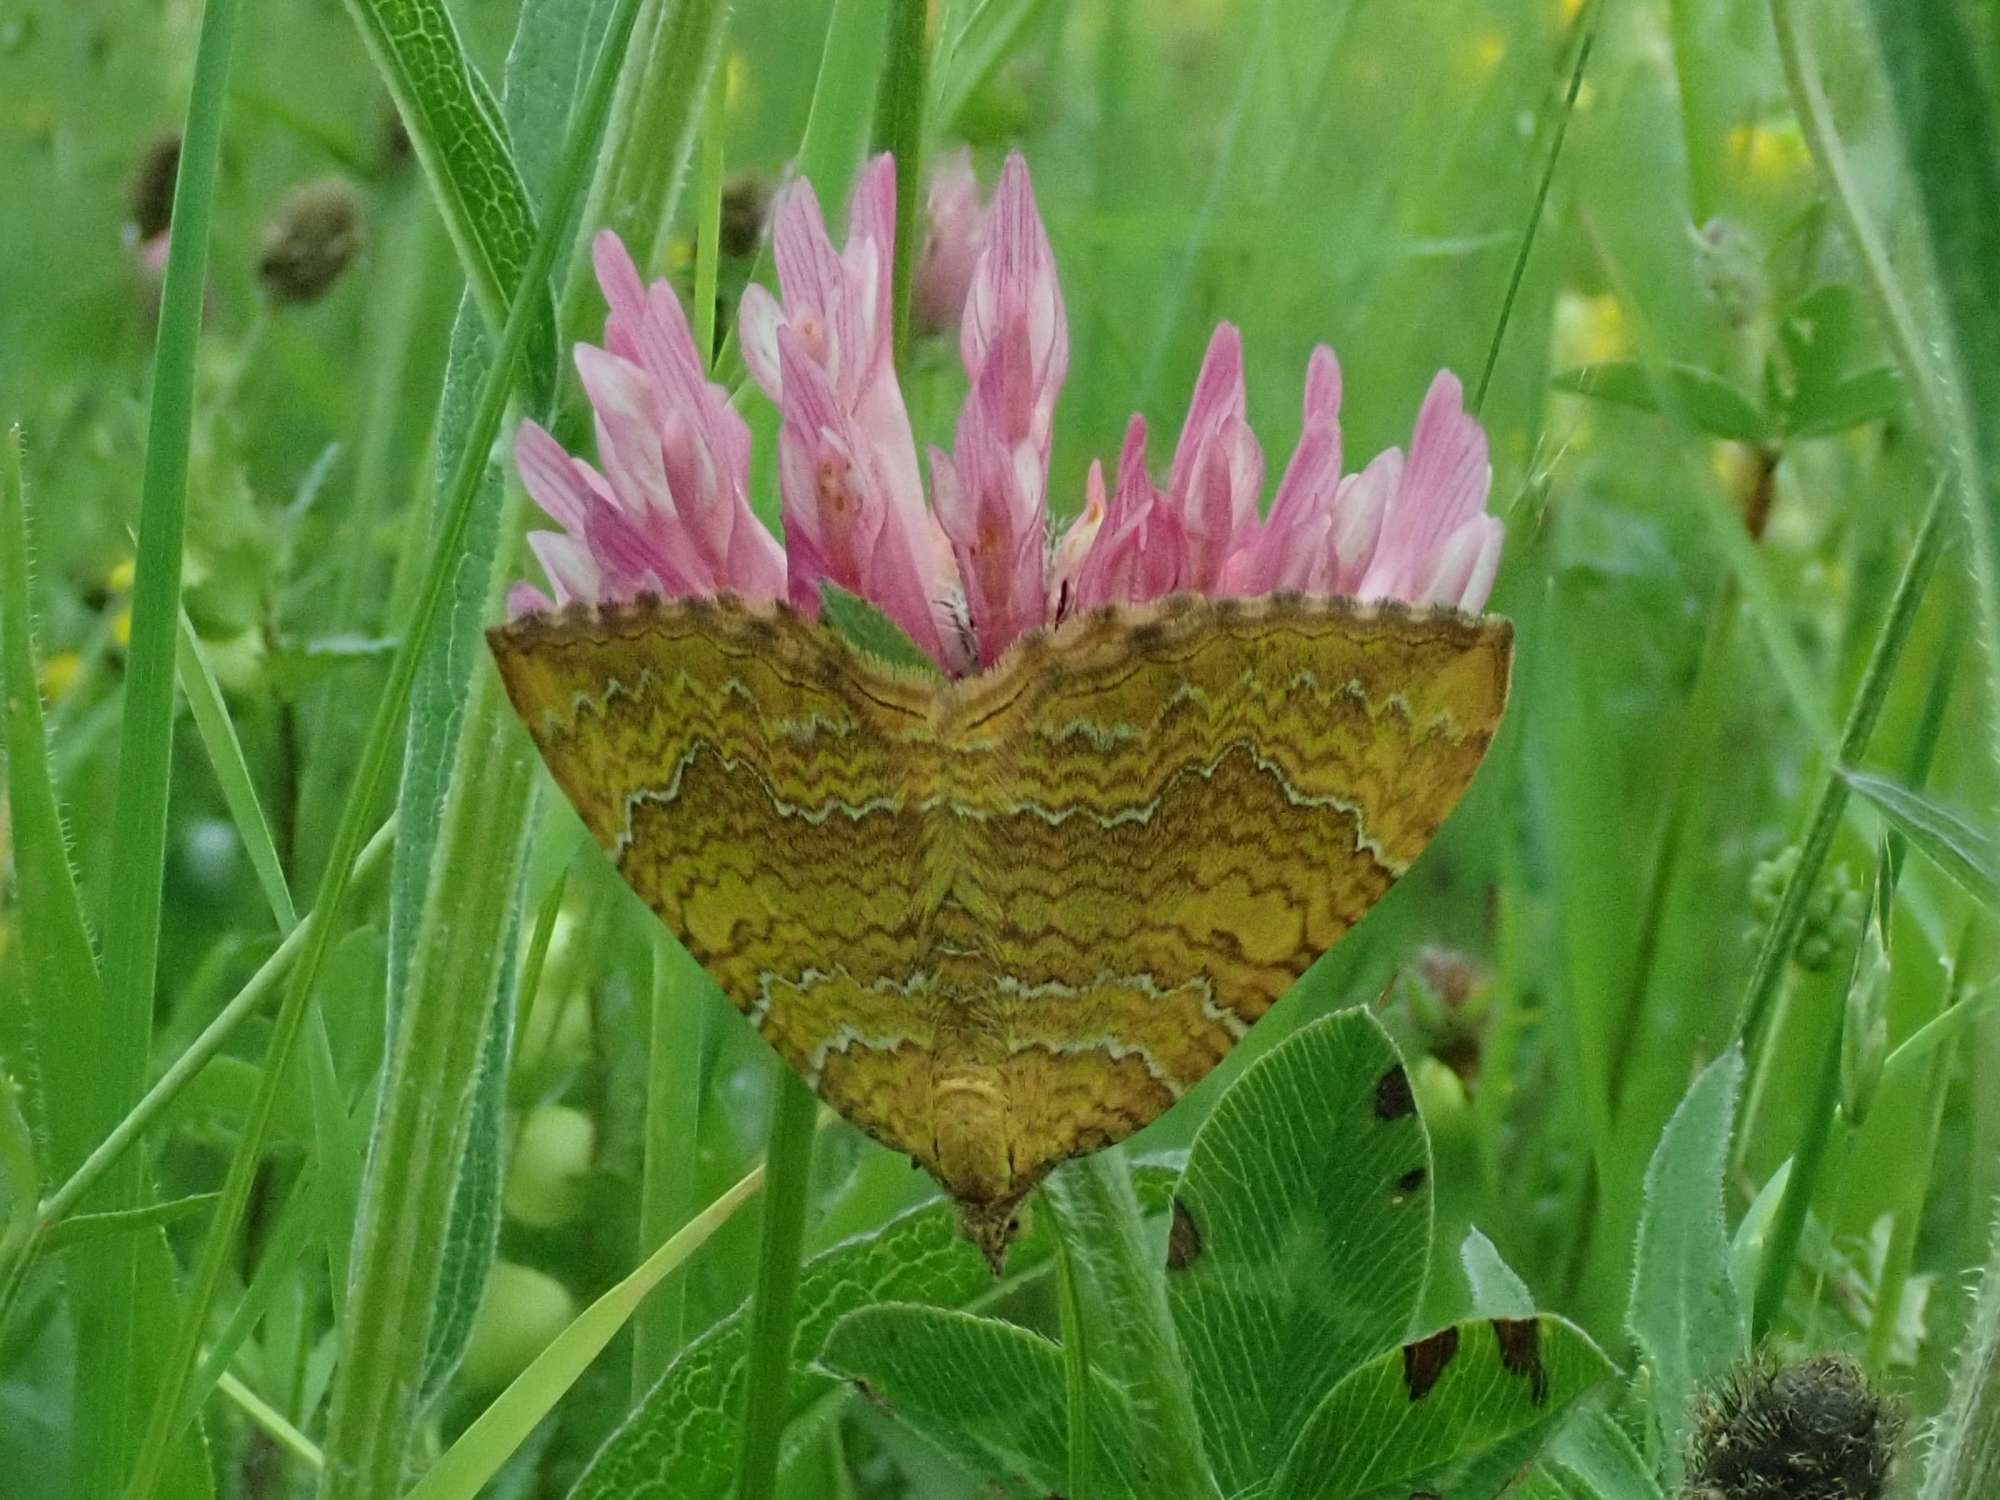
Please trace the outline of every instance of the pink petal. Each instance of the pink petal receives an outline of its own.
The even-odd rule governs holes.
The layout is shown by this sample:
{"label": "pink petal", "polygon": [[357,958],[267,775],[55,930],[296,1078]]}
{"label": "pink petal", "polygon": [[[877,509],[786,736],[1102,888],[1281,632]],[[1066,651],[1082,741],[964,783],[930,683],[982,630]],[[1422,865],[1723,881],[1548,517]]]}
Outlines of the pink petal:
{"label": "pink petal", "polygon": [[510,622],[530,614],[554,612],[558,607],[555,602],[540,590],[524,582],[517,582],[509,587],[505,605],[507,617]]}
{"label": "pink petal", "polygon": [[574,461],[549,432],[531,419],[523,421],[516,437],[515,456],[526,489],[541,509],[567,531],[581,533],[592,504],[590,493],[579,480]]}
{"label": "pink petal", "polygon": [[1171,493],[1183,493],[1201,441],[1231,419],[1242,420],[1247,405],[1240,331],[1231,323],[1219,323],[1212,336],[1190,402],[1167,487]]}
{"label": "pink petal", "polygon": [[1317,420],[1337,421],[1342,394],[1342,377],[1338,360],[1330,347],[1322,343],[1316,345],[1309,359],[1303,403],[1305,421],[1309,425]]}
{"label": "pink petal", "polygon": [[1448,538],[1439,552],[1433,572],[1423,592],[1423,602],[1435,602],[1471,612],[1480,611],[1489,596],[1497,573],[1504,528],[1497,518],[1481,514],[1466,522]]}
{"label": "pink petal", "polygon": [[754,282],[745,287],[738,304],[737,317],[740,349],[753,376],[767,397],[774,402],[781,400],[781,378],[777,331],[784,321],[784,313],[776,298],[762,284]]}
{"label": "pink petal", "polygon": [[1338,591],[1370,597],[1362,587],[1378,548],[1386,516],[1403,480],[1404,460],[1400,449],[1391,448],[1376,457],[1361,473],[1342,480],[1334,500],[1332,542],[1336,560],[1334,586]]}
{"label": "pink petal", "polygon": [[960,322],[986,234],[987,211],[981,204],[969,147],[962,145],[936,164],[926,198],[926,235],[915,277],[914,310],[920,325],[931,330],[944,330]]}

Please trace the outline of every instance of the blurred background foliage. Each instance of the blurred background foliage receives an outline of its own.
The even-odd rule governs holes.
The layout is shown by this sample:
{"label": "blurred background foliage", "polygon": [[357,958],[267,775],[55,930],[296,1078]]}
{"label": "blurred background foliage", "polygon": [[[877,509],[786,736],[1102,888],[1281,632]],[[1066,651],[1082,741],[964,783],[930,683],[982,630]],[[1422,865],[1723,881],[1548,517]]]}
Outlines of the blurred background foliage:
{"label": "blurred background foliage", "polygon": [[[1410,1051],[1439,1156],[1440,1253],[1430,1310],[1465,1310],[1454,1247],[1476,1223],[1549,1307],[1620,1351],[1642,1172],[1667,1114],[1730,1033],[1779,861],[1800,823],[1934,481],[1788,103],[1762,0],[1613,0],[1606,12],[1484,408],[1509,546],[1494,603],[1521,631],[1508,727],[1468,801],[1419,868],[1139,1150],[1179,1147],[1248,1058],[1330,1008],[1379,1004]],[[1348,467],[1407,435],[1425,385],[1441,365],[1477,385],[1578,47],[1579,0],[1030,0],[1011,43],[941,136],[968,139],[989,185],[1007,148],[1026,151],[1062,272],[1075,353],[1058,420],[1052,496],[1066,512],[1134,409],[1170,435],[1215,320],[1244,329],[1252,420],[1274,467],[1291,448],[1307,353],[1324,339],[1343,357]],[[437,393],[461,274],[349,14],[333,0],[300,0],[244,13],[224,140],[196,420],[185,601],[221,682],[301,909],[308,904],[422,552]],[[157,276],[146,254],[200,19],[191,0],[14,0],[0,14],[0,413],[26,430],[44,693],[88,911],[104,903],[121,670]],[[599,858],[577,858],[510,1083],[503,1263],[439,1426],[444,1439],[636,1255],[652,925]],[[1889,1383],[1932,1412],[2000,1174],[2000,1024],[1987,1020],[1938,1081],[1950,1093],[1927,1177],[1930,1090],[1890,1089],[1827,1171],[1796,1301],[1817,1342],[1862,1348],[1892,1215],[1923,1210]],[[274,945],[257,879],[186,717],[175,754],[156,1038],[164,1062]],[[824,8],[808,0],[742,0],[725,41],[727,304],[811,105]],[[1740,1210],[1789,1154],[1841,993],[1874,853],[1871,815],[1851,814],[1787,980],[1779,1038],[1730,1187]],[[1920,616],[1868,762],[1903,777],[1928,698],[1944,705],[1930,788],[1961,809],[1993,803],[1967,584],[1952,547]],[[714,996],[702,1035],[699,1202],[733,1182],[760,1151],[774,1059]],[[56,1299],[43,1297],[36,1331],[0,1374],[0,1472],[39,1495],[64,1432],[68,1349]],[[1897,908],[1890,1041],[1936,1014],[1973,916],[1959,891],[1916,860]],[[310,1431],[331,1356],[322,1268],[307,1257],[239,1367],[267,1402]],[[241,1114],[262,1033],[253,1021],[153,1137],[153,1170],[174,1194],[213,1185]],[[1815,34],[1840,126],[1878,221],[1896,230],[1902,198],[1867,38],[1840,5]],[[809,1252],[866,1228],[931,1189],[901,1161],[841,1127],[822,1136]],[[372,887],[321,988],[343,1078],[370,1078],[382,1053],[381,893]],[[512,1473],[508,1494],[560,1494],[629,1402],[627,1363],[602,1359]],[[836,1426],[860,1495],[971,1493],[869,1406],[849,1402]],[[323,291],[287,293],[276,225],[300,189],[338,196],[356,254]],[[743,1299],[754,1260],[755,1216],[738,1216],[688,1273],[687,1327],[704,1328]],[[964,385],[952,338],[921,337],[905,382],[920,440],[946,442]],[[508,0],[459,0],[452,9],[479,64],[496,80],[516,16]],[[531,855],[529,907],[572,860],[574,819],[551,798]],[[301,1100],[274,1153],[273,1188],[312,1137]],[[688,284],[692,221],[666,239],[657,269]],[[1661,414],[1632,368],[1669,369],[1680,409]],[[20,1006],[0,1003],[0,1057],[24,1055]],[[19,983],[1,907],[0,996]],[[595,289],[564,342],[598,332]],[[1752,540],[1748,588],[1725,529]],[[220,1416],[219,1454],[247,1441]],[[1787,683],[1772,644],[1805,667]]]}

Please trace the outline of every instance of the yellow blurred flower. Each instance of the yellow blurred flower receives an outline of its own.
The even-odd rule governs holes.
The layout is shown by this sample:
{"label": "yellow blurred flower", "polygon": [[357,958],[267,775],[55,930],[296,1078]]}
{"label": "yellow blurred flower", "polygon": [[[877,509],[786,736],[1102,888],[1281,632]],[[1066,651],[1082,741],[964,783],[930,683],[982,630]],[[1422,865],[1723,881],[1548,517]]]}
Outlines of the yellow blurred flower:
{"label": "yellow blurred flower", "polygon": [[1506,38],[1496,30],[1489,29],[1472,37],[1465,45],[1460,58],[1460,71],[1468,83],[1480,83],[1491,77],[1505,59],[1507,52]]}
{"label": "yellow blurred flower", "polygon": [[120,609],[113,622],[113,633],[115,641],[121,648],[129,647],[132,627],[131,610],[129,606]]}
{"label": "yellow blurred flower", "polygon": [[1585,293],[1570,289],[1559,293],[1555,308],[1551,340],[1551,361],[1558,370],[1627,358],[1631,352],[1631,337],[1620,302],[1612,292]]}
{"label": "yellow blurred flower", "polygon": [[1795,121],[1783,120],[1742,125],[1731,130],[1728,139],[1729,157],[1733,165],[1755,187],[1769,191],[1782,191],[1796,185],[1810,169],[1810,156]]}
{"label": "yellow blurred flower", "polygon": [[1565,25],[1572,23],[1582,11],[1588,0],[1555,0],[1555,11],[1559,22]]}
{"label": "yellow blurred flower", "polygon": [[62,651],[51,656],[42,663],[40,671],[40,688],[45,699],[52,701],[63,697],[73,685],[81,669],[81,657],[76,651]]}
{"label": "yellow blurred flower", "polygon": [[106,587],[115,592],[126,592],[131,589],[135,578],[135,564],[133,559],[127,557],[113,566],[106,575]]}

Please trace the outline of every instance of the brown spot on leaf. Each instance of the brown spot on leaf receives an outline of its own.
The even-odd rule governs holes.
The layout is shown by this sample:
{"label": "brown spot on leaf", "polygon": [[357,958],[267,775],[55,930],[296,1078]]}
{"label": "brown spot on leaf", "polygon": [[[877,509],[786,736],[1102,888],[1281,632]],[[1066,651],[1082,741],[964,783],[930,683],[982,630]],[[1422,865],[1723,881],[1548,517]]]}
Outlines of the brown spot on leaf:
{"label": "brown spot on leaf", "polygon": [[1175,1196],[1172,1203],[1172,1214],[1167,1247],[1166,1266],[1169,1271],[1179,1271],[1187,1268],[1200,1256],[1203,1246],[1203,1237],[1194,1217],[1181,1198]]}
{"label": "brown spot on leaf", "polygon": [[1533,1318],[1518,1319],[1492,1319],[1491,1324],[1498,1342],[1503,1367],[1512,1374],[1523,1376],[1530,1382],[1531,1401],[1537,1406],[1545,1405],[1548,1395],[1548,1379],[1539,1348],[1539,1322]]}
{"label": "brown spot on leaf", "polygon": [[1415,1112],[1416,1104],[1406,1070],[1399,1062],[1381,1076],[1376,1087],[1374,1101],[1374,1111],[1379,1120],[1392,1121],[1403,1118]]}
{"label": "brown spot on leaf", "polygon": [[856,1378],[853,1382],[856,1392],[863,1398],[886,1414],[894,1415],[894,1407],[877,1392],[870,1382],[863,1378]]}
{"label": "brown spot on leaf", "polygon": [[1401,1175],[1397,1180],[1397,1188],[1400,1195],[1407,1196],[1414,1194],[1422,1188],[1426,1179],[1426,1170],[1422,1167],[1416,1167]]}
{"label": "brown spot on leaf", "polygon": [[1413,1402],[1424,1398],[1435,1384],[1458,1351],[1459,1333],[1455,1326],[1449,1326],[1430,1336],[1405,1344],[1402,1349],[1405,1385]]}

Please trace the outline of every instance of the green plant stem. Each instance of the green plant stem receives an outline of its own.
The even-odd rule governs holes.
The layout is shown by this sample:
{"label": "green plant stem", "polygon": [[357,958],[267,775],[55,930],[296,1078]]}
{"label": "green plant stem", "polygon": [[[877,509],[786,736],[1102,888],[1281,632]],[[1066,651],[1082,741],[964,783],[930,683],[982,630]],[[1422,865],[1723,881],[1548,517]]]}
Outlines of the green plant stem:
{"label": "green plant stem", "polygon": [[895,361],[899,368],[904,364],[908,344],[911,296],[918,245],[918,229],[923,193],[925,107],[929,89],[930,51],[927,33],[929,0],[891,0],[891,17],[887,35],[887,54],[876,125],[876,146],[892,153],[896,164],[897,209],[892,299]]}
{"label": "green plant stem", "polygon": [[1933,1430],[1931,1450],[1918,1500],[1963,1500],[2000,1493],[2000,1216],[1995,1216],[1991,1249],[1949,1387],[1952,1399]]}
{"label": "green plant stem", "polygon": [[[103,925],[104,1001],[93,1059],[99,1084],[93,1091],[97,1128],[109,1128],[143,1091],[150,1040],[163,891],[179,610],[196,374],[211,218],[239,0],[207,0],[203,10],[173,202],[170,240],[153,366],[111,846],[112,880]],[[128,1415],[135,1379],[135,1300],[166,1295],[166,1288],[140,1288],[138,1238],[123,1235],[92,1248],[73,1283],[78,1341],[75,1446],[86,1493],[112,1494],[122,1486],[133,1437]],[[138,1207],[146,1190],[141,1163],[133,1157],[110,1176],[104,1209]]]}
{"label": "green plant stem", "polygon": [[1711,144],[1718,136],[1706,81],[1700,71],[1714,49],[1696,35],[1695,10],[1709,10],[1706,0],[1669,0],[1669,25],[1676,79],[1680,93],[1679,114],[1687,175],[1688,207],[1692,224],[1698,228],[1706,224],[1715,211],[1715,189],[1716,165]]}
{"label": "green plant stem", "polygon": [[1620,1107],[1633,1049],[1644,1028],[1645,1004],[1682,845],[1718,717],[1719,698],[1729,679],[1725,670],[1737,615],[1738,591],[1732,576],[1726,574],[1714,605],[1676,745],[1663,816],[1648,866],[1630,978],[1622,1012],[1611,1029],[1607,1088],[1609,1108],[1614,1120]]}
{"label": "green plant stem", "polygon": [[[695,1208],[697,1151],[701,1105],[701,1061],[705,1021],[709,1012],[706,975],[662,925],[654,934],[646,1125],[641,1185],[640,1242],[643,1247],[664,1242],[690,1219]],[[649,1299],[634,1322],[633,1391],[636,1401],[662,1376],[685,1340],[686,1281],[680,1276]]]}
{"label": "green plant stem", "polygon": [[704,365],[712,368],[715,357],[716,302],[719,276],[721,211],[724,186],[725,89],[709,87],[702,115],[700,164],[697,187],[698,194],[695,275],[695,335],[698,354]]}
{"label": "green plant stem", "polygon": [[1476,416],[1482,408],[1496,368],[1508,324],[1518,296],[1561,155],[1589,59],[1595,45],[1606,0],[1593,0],[1572,68],[1563,106],[1512,267],[1484,364],[1468,410]]}
{"label": "green plant stem", "polygon": [[1058,1220],[1054,1239],[1067,1398],[1068,1485],[1070,1495],[1085,1496],[1091,1493],[1090,1459],[1092,1438],[1089,1419],[1090,1357],[1081,1291],[1065,1229],[1055,1208],[1044,1199],[1045,1207]]}
{"label": "green plant stem", "polygon": [[570,861],[566,858],[538,906],[528,946],[523,960],[518,984],[514,1031],[510,1051],[518,1067],[533,1011],[537,1002],[548,955],[568,884]]}
{"label": "green plant stem", "polygon": [[1838,775],[1839,766],[1858,762],[1867,747],[1887,696],[1891,681],[1942,548],[1947,518],[1947,489],[1940,485],[1933,494],[1857,690],[1832,763],[1825,771],[1820,794],[1809,819],[1800,855],[1757,955],[1735,1029],[1751,1062],[1753,1078],[1763,1065],[1762,1049],[1769,1009],[1790,958],[1810,898],[1830,850],[1847,801],[1847,783]]}
{"label": "green plant stem", "polygon": [[[354,1285],[330,1398],[325,1445],[333,1460],[321,1485],[323,1500],[370,1500],[398,1489],[418,1419],[430,1331],[451,1217],[440,1208],[450,1202],[472,1120],[468,1102],[492,1011],[481,1000],[495,993],[526,835],[525,819],[496,816],[525,802],[535,770],[534,754],[508,711],[494,671],[475,673],[458,776],[453,776],[442,816],[427,909],[448,890],[453,919],[440,925],[426,920],[413,953],[409,989],[385,1071],[383,1104],[369,1155],[355,1234]],[[510,835],[496,849],[492,821],[501,821]]]}
{"label": "green plant stem", "polygon": [[767,1181],[757,1275],[750,1303],[744,1405],[741,1421],[740,1463],[734,1500],[774,1500],[783,1433],[790,1407],[791,1365],[796,1329],[796,1301],[815,1135],[816,1104],[810,1089],[788,1066],[778,1066],[766,1156]]}
{"label": "green plant stem", "polygon": [[[610,89],[603,59],[604,53],[567,146],[563,171],[518,287],[479,396],[441,513],[415,610],[390,666],[329,858],[329,873],[316,908],[329,913],[324,923],[315,922],[293,973],[276,1021],[264,1069],[226,1178],[223,1201],[209,1228],[164,1382],[155,1399],[135,1497],[149,1496],[157,1482],[159,1459],[199,1350],[199,1336],[221,1283],[260,1158],[263,1142],[310,994],[326,955],[368,820],[416,680],[458,567],[473,508],[527,342],[542,307],[548,277],[566,236],[584,166],[593,150]],[[637,0],[621,0],[620,16],[608,26],[606,44],[621,39]]]}
{"label": "green plant stem", "polygon": [[1751,1315],[1752,1346],[1761,1343],[1769,1334],[1780,1312],[1829,1141],[1833,1137],[1839,1109],[1841,1045],[1845,1012],[1844,1005],[1836,1011],[1815,1077],[1817,1086],[1807,1109],[1804,1138],[1793,1158],[1791,1168],[1759,1268]]}
{"label": "green plant stem", "polygon": [[[649,0],[618,81],[606,149],[584,203],[583,222],[588,228],[602,225],[618,232],[642,272],[657,273],[663,269],[665,242],[706,95],[714,86],[730,11],[729,0]],[[589,258],[579,257],[567,280],[562,297],[563,327],[574,327],[591,292]]]}
{"label": "green plant stem", "polygon": [[1042,1200],[1056,1209],[1059,1231],[1087,1288],[1085,1299],[1103,1336],[1093,1344],[1093,1364],[1127,1391],[1140,1421],[1136,1439],[1157,1455],[1163,1496],[1210,1500],[1220,1492],[1201,1442],[1199,1422],[1154,1247],[1147,1237],[1127,1159],[1120,1151],[1101,1151],[1065,1164],[1042,1189]]}
{"label": "green plant stem", "polygon": [[[1893,1214],[1889,1239],[1875,1296],[1865,1352],[1866,1367],[1878,1378],[1887,1371],[1892,1354],[1902,1301],[1912,1266],[1922,1205],[1929,1188],[1947,1100],[1950,1096],[1950,1046],[1938,1049],[1930,1059],[1918,1097],[1924,1101],[1918,1144],[1904,1168],[1905,1185]],[[1963,992],[1976,929],[1969,923],[1947,979],[1942,1015],[1965,1001]]]}
{"label": "green plant stem", "polygon": [[1830,200],[1864,272],[1863,281],[1873,299],[1895,362],[1918,403],[1919,413],[1941,462],[1949,464],[1951,427],[1947,416],[1948,404],[1915,317],[1894,270],[1886,244],[1869,217],[1860,188],[1838,134],[1831,105],[1820,78],[1814,54],[1799,15],[1800,0],[1771,0],[1771,15],[1781,66],[1805,142],[1827,189]]}
{"label": "green plant stem", "polygon": [[[323,906],[310,911],[67,1180],[42,1203],[38,1215],[38,1233],[45,1235],[74,1211],[78,1203],[178,1096],[181,1091],[219,1051],[241,1022],[254,1012],[289,969],[322,919]],[[359,854],[350,879],[356,883],[365,879],[378,867],[393,841],[393,820],[379,828]]]}
{"label": "green plant stem", "polygon": [[1966,508],[1968,537],[1986,639],[1990,688],[2000,699],[2000,384],[2000,319],[1991,302],[1992,266],[2000,260],[2000,234],[1993,223],[1992,204],[2000,195],[2000,128],[1963,9],[1949,0],[1866,0],[1889,86],[1890,109],[1914,191],[1914,217],[1937,285],[1938,336],[1928,337],[1903,296],[1884,242],[1867,217],[1799,18],[1797,0],[1771,0],[1780,57],[1807,138],[1876,300],[1896,360],[1917,401],[1939,465],[1954,481]]}

